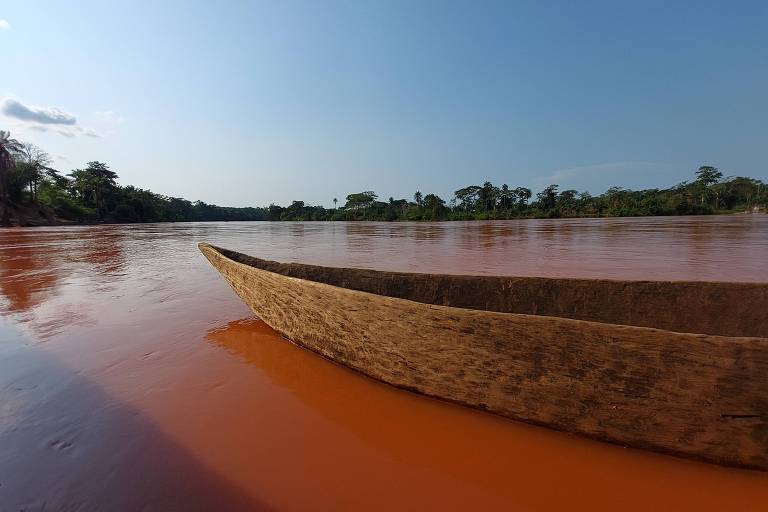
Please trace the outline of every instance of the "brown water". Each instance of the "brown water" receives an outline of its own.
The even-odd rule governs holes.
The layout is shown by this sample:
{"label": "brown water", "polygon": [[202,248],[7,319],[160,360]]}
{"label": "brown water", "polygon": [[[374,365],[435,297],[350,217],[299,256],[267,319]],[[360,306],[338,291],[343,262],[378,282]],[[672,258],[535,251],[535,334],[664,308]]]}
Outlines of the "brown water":
{"label": "brown water", "polygon": [[417,224],[225,223],[18,229],[0,230],[0,511],[338,509],[675,510],[767,510],[768,475],[693,462],[603,444],[514,422],[396,390],[346,370],[282,340],[255,318],[195,249],[199,240],[277,260],[414,271],[591,277],[768,281],[768,216],[723,217]]}

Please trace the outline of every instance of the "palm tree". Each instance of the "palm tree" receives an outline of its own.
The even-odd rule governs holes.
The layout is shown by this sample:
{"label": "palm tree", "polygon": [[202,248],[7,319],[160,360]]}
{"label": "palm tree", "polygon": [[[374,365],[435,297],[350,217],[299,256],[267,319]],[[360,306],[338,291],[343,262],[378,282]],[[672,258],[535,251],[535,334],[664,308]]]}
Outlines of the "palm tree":
{"label": "palm tree", "polygon": [[15,139],[10,138],[10,132],[6,131],[0,131],[0,205],[2,208],[2,215],[0,215],[0,225],[6,225],[10,224],[10,220],[8,186],[8,181],[9,173],[15,164],[13,156],[20,152],[23,148],[22,144]]}
{"label": "palm tree", "polygon": [[337,204],[338,200],[339,199],[335,198],[333,200],[334,205],[334,209],[336,209]]}

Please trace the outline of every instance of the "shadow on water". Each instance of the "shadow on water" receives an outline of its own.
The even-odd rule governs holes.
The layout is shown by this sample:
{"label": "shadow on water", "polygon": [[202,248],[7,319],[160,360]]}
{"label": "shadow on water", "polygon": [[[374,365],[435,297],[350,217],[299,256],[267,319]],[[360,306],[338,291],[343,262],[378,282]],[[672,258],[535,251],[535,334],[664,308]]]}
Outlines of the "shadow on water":
{"label": "shadow on water", "polygon": [[41,351],[32,351],[15,330],[0,323],[0,499],[1,511],[164,511],[263,510],[267,507],[205,466],[134,408],[109,396],[96,385]]}

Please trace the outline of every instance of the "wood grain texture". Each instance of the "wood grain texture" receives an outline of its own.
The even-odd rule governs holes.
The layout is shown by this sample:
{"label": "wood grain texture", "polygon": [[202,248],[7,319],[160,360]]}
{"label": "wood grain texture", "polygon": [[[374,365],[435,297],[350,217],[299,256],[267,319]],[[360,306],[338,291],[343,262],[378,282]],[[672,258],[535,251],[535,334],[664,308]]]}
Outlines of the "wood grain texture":
{"label": "wood grain texture", "polygon": [[768,337],[768,283],[709,282],[691,281],[641,281],[559,278],[480,276],[387,272],[365,269],[325,267],[295,263],[280,263],[256,258],[217,247],[223,255],[235,261],[280,274],[355,290],[431,304],[478,310],[560,317],[623,325],[643,326],[675,331],[730,336]]}
{"label": "wood grain texture", "polygon": [[[202,244],[199,249],[259,317],[289,339],[342,364],[392,385],[524,421],[615,443],[733,466],[768,470],[768,339],[764,337],[725,337],[564,318],[451,307],[385,296],[295,277],[274,271],[277,264]],[[379,282],[386,282],[390,273],[383,272]],[[766,292],[757,285],[757,297]]]}

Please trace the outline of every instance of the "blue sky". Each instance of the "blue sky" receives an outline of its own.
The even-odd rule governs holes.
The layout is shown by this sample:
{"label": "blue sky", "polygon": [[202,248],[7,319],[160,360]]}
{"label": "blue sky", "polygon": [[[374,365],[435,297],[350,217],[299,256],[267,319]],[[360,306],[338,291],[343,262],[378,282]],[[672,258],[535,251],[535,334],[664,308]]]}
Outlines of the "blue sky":
{"label": "blue sky", "polygon": [[449,199],[457,188],[486,181],[540,189],[550,183],[598,193],[613,185],[635,188],[668,186],[689,178],[700,164],[717,165],[727,174],[768,178],[768,2],[615,2],[542,2],[356,1],[342,2],[30,1],[0,3],[0,47],[3,57],[0,72],[0,127],[41,146],[55,156],[58,169],[69,170],[94,159],[108,162],[123,182],[161,193],[225,205],[262,205],[300,200],[327,205],[353,191],[374,190],[382,197],[410,197],[416,189]]}

